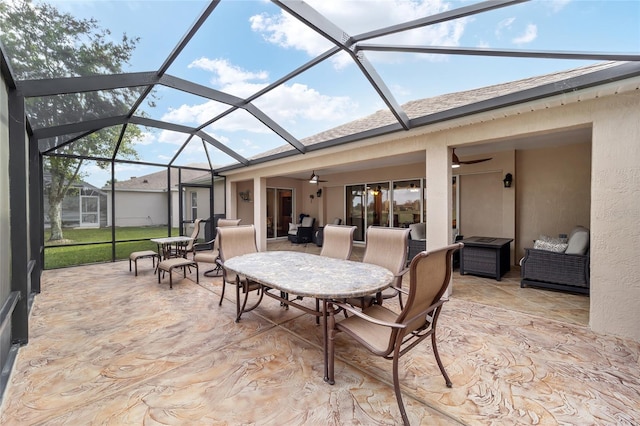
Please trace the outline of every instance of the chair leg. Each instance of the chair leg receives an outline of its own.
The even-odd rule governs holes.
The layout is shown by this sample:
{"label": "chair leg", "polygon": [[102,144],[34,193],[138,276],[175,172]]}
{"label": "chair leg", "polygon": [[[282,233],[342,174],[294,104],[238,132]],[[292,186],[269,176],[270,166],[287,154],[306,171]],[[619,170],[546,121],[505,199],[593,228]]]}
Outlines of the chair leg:
{"label": "chair leg", "polygon": [[240,303],[240,280],[238,276],[236,276],[236,316],[235,323],[239,322],[241,316]]}
{"label": "chair leg", "polygon": [[224,296],[226,286],[226,282],[224,277],[223,275],[222,288],[221,295],[220,297],[219,306],[221,306]]}
{"label": "chair leg", "polygon": [[409,426],[410,424],[403,402],[400,387],[399,380],[398,367],[400,355],[400,349],[398,344],[394,350],[393,363],[393,375],[394,389],[396,396],[397,401],[403,421],[405,426]]}
{"label": "chair leg", "polygon": [[435,329],[433,329],[431,336],[432,346],[435,357],[440,370],[445,380],[446,385],[449,389],[450,388],[452,387],[452,383],[441,361],[437,347]]}

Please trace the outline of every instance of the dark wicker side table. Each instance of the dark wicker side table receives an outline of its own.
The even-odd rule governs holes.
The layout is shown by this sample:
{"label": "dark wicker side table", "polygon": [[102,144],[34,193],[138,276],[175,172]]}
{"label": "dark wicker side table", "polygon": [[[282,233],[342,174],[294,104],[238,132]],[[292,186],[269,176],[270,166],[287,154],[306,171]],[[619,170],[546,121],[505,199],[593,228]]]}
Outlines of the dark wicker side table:
{"label": "dark wicker side table", "polygon": [[510,243],[514,240],[506,238],[482,237],[475,236],[463,239],[464,246],[461,250],[460,261],[460,274],[469,274],[492,277],[499,281],[504,274],[510,270]]}

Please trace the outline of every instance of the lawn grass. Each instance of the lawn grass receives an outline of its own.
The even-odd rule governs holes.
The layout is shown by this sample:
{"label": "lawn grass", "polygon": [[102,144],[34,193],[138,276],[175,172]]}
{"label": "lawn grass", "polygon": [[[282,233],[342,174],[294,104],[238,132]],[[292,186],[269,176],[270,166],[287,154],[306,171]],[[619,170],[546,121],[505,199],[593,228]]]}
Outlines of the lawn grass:
{"label": "lawn grass", "polygon": [[[64,241],[45,241],[44,269],[52,269],[91,263],[112,262],[111,228],[89,228],[85,229],[65,228],[63,232]],[[116,241],[131,240],[138,240],[140,241],[116,242],[115,260],[127,259],[131,252],[143,250],[157,250],[156,244],[148,240],[152,238],[167,237],[167,226],[155,226],[153,227],[126,227],[116,228]],[[175,236],[180,234],[177,228],[173,228],[171,235]],[[89,243],[103,243],[101,244],[87,244]],[[47,233],[44,238],[48,238]]]}

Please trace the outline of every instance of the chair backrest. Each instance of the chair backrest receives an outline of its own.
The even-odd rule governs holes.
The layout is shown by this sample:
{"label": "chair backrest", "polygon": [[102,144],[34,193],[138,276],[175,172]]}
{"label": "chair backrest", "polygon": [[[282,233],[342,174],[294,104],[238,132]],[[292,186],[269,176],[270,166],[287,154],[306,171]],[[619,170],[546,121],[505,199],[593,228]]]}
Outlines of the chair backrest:
{"label": "chair backrest", "polygon": [[237,226],[241,223],[241,219],[233,219],[219,218],[217,223],[217,227],[233,226]]}
{"label": "chair backrest", "polygon": [[409,292],[403,308],[397,320],[398,323],[407,323],[408,327],[403,330],[403,336],[426,325],[430,325],[431,316],[418,315],[440,300],[449,285],[452,271],[452,253],[462,247],[463,243],[456,243],[433,251],[422,252],[415,256],[410,265],[410,279]]}
{"label": "chair backrest", "polygon": [[[405,268],[407,256],[409,228],[390,228],[386,227],[370,226],[367,230],[365,251],[362,262],[367,263],[375,264],[389,269],[392,273],[397,274]],[[393,285],[399,287],[399,283],[395,281]],[[396,279],[401,281],[401,276]]]}
{"label": "chair backrest", "polygon": [[334,225],[330,224],[323,227],[323,243],[320,255],[323,256],[346,260],[350,257],[352,250],[353,238],[356,227],[352,226]]}
{"label": "chair backrest", "polygon": [[[218,227],[239,226],[241,219],[232,219],[220,218],[217,222],[217,229]],[[219,250],[219,238],[215,237],[212,250],[215,251]]]}
{"label": "chair backrest", "polygon": [[312,227],[315,221],[315,218],[309,216],[305,216],[302,220],[300,224],[300,227]]}
{"label": "chair backrest", "polygon": [[[219,241],[219,258],[223,265],[225,260],[242,255],[257,252],[256,237],[256,233],[254,225],[244,225],[242,226],[234,226],[218,227],[216,240]],[[236,282],[236,274],[230,273],[223,267],[223,280],[226,282]]]}
{"label": "chair backrest", "polygon": [[200,225],[203,219],[201,218],[196,218],[193,223],[194,228],[190,237],[192,238],[187,245],[185,249],[186,252],[189,252],[193,250],[193,245],[196,241],[200,231]]}
{"label": "chair backrest", "polygon": [[219,252],[221,261],[224,263],[225,260],[241,255],[257,252],[256,237],[256,233],[254,225],[246,225],[242,226],[237,226],[217,227],[217,238],[219,241]]}

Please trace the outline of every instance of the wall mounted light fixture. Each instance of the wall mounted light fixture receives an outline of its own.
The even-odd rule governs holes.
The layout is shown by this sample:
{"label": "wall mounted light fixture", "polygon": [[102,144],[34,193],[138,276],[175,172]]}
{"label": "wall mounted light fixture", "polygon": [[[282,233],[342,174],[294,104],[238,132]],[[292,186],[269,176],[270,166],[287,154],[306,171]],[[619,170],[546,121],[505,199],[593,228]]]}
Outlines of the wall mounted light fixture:
{"label": "wall mounted light fixture", "polygon": [[512,186],[513,178],[512,174],[511,173],[507,173],[505,176],[505,178],[503,180],[504,186],[505,188],[509,188]]}
{"label": "wall mounted light fixture", "polygon": [[251,202],[250,195],[250,191],[248,190],[244,191],[240,191],[239,193],[239,197],[245,202]]}
{"label": "wall mounted light fixture", "polygon": [[318,189],[316,193],[316,197],[319,198],[322,196],[322,189]]}

